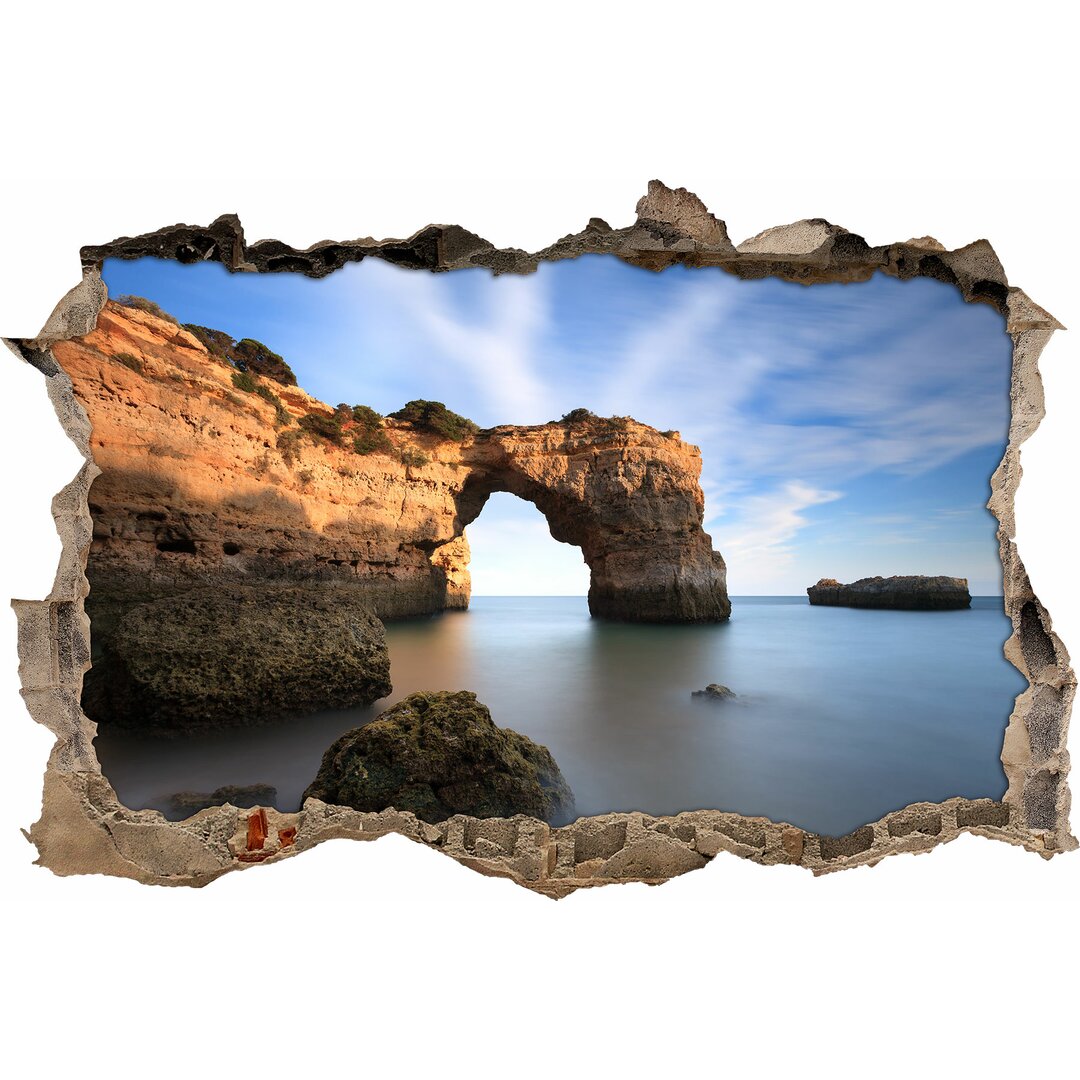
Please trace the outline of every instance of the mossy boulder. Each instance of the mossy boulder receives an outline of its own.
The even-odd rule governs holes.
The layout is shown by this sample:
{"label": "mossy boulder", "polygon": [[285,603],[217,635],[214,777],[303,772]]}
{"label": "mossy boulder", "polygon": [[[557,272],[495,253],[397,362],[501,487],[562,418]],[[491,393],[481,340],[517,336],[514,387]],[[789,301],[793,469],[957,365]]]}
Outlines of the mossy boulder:
{"label": "mossy boulder", "polygon": [[430,824],[461,814],[478,817],[509,817],[519,813],[560,824],[572,816],[573,796],[549,750],[517,732],[494,725],[489,709],[470,692],[416,692],[366,725],[343,734],[326,752],[316,779],[303,796],[372,813],[389,808],[410,812]]}
{"label": "mossy boulder", "polygon": [[103,726],[163,734],[255,723],[325,710],[367,705],[391,692],[390,666],[383,625],[364,605],[333,587],[304,585],[261,585],[199,589],[130,606],[115,622],[84,682],[83,706],[89,716]]}

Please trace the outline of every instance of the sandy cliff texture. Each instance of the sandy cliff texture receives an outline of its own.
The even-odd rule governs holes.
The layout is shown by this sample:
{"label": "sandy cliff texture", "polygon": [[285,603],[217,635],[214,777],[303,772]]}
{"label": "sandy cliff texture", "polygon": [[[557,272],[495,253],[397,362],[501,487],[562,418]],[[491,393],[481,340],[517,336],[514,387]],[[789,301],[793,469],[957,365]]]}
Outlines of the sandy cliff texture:
{"label": "sandy cliff texture", "polygon": [[510,491],[538,505],[557,539],[578,545],[592,569],[590,604],[594,614],[626,619],[693,621],[728,617],[724,564],[701,527],[703,508],[698,449],[632,420],[591,417],[533,427],[498,427],[453,441],[389,418],[384,422],[385,446],[363,455],[351,449],[355,425],[346,421],[343,445],[304,434],[299,422],[312,415],[331,418],[334,410],[295,387],[260,378],[265,398],[234,385],[236,369],[170,320],[109,301],[90,335],[56,345],[56,355],[91,418],[93,454],[102,471],[90,491],[94,538],[87,567],[91,590],[87,605],[98,635],[108,636],[121,613],[134,603],[199,587],[267,582],[329,583],[359,595],[382,619],[468,606],[468,548],[463,532],[494,491]]}

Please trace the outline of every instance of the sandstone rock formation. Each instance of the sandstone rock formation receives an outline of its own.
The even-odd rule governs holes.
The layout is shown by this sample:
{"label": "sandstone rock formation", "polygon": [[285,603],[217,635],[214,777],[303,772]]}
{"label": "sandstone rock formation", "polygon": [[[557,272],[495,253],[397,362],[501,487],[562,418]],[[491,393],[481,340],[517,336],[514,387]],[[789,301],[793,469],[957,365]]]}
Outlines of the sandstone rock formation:
{"label": "sandstone rock formation", "polygon": [[365,726],[346,732],[326,751],[319,772],[303,796],[372,813],[390,808],[410,812],[426,823],[442,822],[457,813],[486,818],[524,814],[549,822],[569,819],[574,798],[549,750],[514,731],[496,727],[487,708],[470,692],[445,692],[414,693]]}
{"label": "sandstone rock formation", "polygon": [[699,449],[627,418],[603,419],[579,410],[568,419],[534,427],[502,426],[452,441],[403,421],[386,418],[366,453],[355,452],[349,440],[365,430],[346,422],[343,444],[318,436],[319,426],[333,420],[334,410],[294,386],[259,378],[247,384],[228,358],[208,349],[206,328],[184,329],[165,317],[109,301],[88,336],[55,344],[55,353],[91,420],[93,457],[102,471],[89,492],[95,532],[87,569],[96,647],[131,605],[193,588],[275,581],[355,586],[380,618],[430,613],[469,604],[468,547],[463,534],[494,491],[509,491],[536,504],[547,517],[554,538],[580,546],[592,573],[589,608],[597,615],[629,620],[691,621],[724,619],[729,615],[725,565],[702,528]]}
{"label": "sandstone rock formation", "polygon": [[850,584],[842,584],[834,579],[823,579],[807,589],[811,605],[912,610],[941,610],[969,608],[971,600],[966,579],[942,576],[896,576],[885,578],[879,576],[859,580]]}
{"label": "sandstone rock formation", "polygon": [[258,587],[235,585],[193,590],[135,605],[119,615],[84,682],[83,705],[89,715],[110,726],[162,733],[252,723],[325,709],[369,704],[391,692],[389,657],[382,623],[349,590],[331,591],[311,587],[269,584]]}

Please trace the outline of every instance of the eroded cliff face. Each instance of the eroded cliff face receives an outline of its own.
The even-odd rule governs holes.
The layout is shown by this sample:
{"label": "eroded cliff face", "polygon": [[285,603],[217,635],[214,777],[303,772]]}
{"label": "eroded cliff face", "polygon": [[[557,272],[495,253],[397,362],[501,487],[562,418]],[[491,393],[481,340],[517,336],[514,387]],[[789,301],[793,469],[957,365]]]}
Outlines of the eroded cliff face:
{"label": "eroded cliff face", "polygon": [[553,538],[579,547],[592,573],[588,604],[593,615],[629,621],[670,622],[715,621],[729,617],[725,563],[702,528],[704,499],[699,482],[701,463],[699,448],[682,442],[676,432],[664,434],[631,419],[587,417],[533,427],[501,426],[478,434],[462,453],[469,475],[457,501],[461,528],[475,520],[491,493],[505,490],[535,504],[546,517]]}
{"label": "eroded cliff face", "polygon": [[580,546],[593,574],[589,605],[594,614],[630,620],[687,621],[723,619],[729,614],[724,565],[703,530],[698,449],[634,421],[587,417],[535,427],[497,427],[454,442],[388,418],[384,423],[386,445],[367,455],[316,437],[299,439],[297,422],[309,414],[333,415],[333,409],[296,387],[259,379],[265,398],[234,385],[237,370],[172,321],[109,301],[89,336],[57,345],[54,352],[91,419],[94,459],[102,471],[89,492],[95,534],[87,570],[92,590],[87,605],[98,634],[106,634],[132,603],[213,585],[324,582],[354,592],[383,619],[467,606],[470,588],[465,530],[494,491],[509,491],[536,504],[547,517],[554,538]]}

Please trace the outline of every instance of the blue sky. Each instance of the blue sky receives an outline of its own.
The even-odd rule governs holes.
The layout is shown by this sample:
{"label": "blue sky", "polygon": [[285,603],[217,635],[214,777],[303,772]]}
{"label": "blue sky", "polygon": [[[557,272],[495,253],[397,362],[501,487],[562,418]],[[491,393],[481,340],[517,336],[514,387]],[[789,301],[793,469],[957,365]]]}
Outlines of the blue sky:
{"label": "blue sky", "polygon": [[[230,274],[218,264],[182,265],[161,260],[107,261],[103,275],[112,295],[135,293],[152,298],[177,318],[263,341],[288,359],[304,388],[328,403],[365,403],[386,414],[414,397],[436,399],[483,425],[543,423],[581,405],[603,415],[628,415],[661,429],[673,428],[702,449],[707,531],[728,562],[731,594],[799,594],[823,575],[848,580],[875,574],[922,573],[968,577],[973,594],[1001,593],[994,518],[985,510],[990,478],[1007,442],[1011,345],[1001,317],[987,305],[966,305],[953,287],[928,279],[900,282],[879,274],[867,283],[807,287],[775,280],[742,281],[715,269],[670,268],[657,275],[601,255],[541,266],[535,275],[494,277],[481,269],[440,274],[403,270],[370,258],[317,282],[294,274]],[[554,542],[537,510],[510,495],[498,495],[469,530],[475,594],[578,594],[587,591],[588,575],[577,549]]]}

